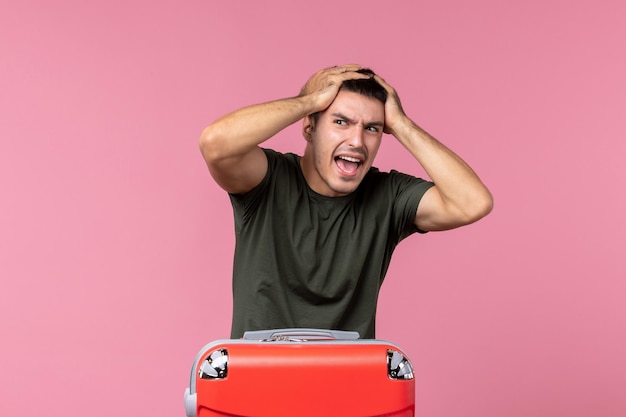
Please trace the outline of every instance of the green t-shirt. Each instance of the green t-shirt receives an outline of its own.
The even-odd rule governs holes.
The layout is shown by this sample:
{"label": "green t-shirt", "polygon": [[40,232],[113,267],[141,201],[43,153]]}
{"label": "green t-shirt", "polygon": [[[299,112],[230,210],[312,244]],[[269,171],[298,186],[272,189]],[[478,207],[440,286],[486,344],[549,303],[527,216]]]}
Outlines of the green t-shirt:
{"label": "green t-shirt", "polygon": [[233,277],[233,317],[231,337],[240,338],[244,331],[283,328],[317,328],[358,331],[362,338],[375,338],[375,318],[378,295],[394,249],[401,240],[418,230],[413,224],[418,204],[425,191],[432,186],[431,182],[394,171],[386,173],[372,167],[358,188],[349,195],[333,198],[320,195],[309,188],[301,171],[298,156],[264,149],[268,162],[268,173],[257,187],[244,195],[230,195],[234,211],[236,238]]}

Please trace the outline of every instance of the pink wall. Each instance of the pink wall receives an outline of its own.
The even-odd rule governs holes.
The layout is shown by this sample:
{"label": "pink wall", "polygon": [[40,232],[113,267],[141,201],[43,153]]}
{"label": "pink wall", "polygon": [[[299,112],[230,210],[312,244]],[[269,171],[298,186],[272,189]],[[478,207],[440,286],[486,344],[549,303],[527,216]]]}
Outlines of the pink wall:
{"label": "pink wall", "polygon": [[[412,238],[399,247],[380,301],[379,336],[405,347],[417,370],[417,407],[419,416],[598,416],[626,416],[626,310],[622,304],[626,292],[624,171],[626,103],[626,3],[619,0],[543,1],[318,1],[307,6],[288,0],[263,2],[171,1],[26,1],[5,3],[0,14],[0,252],[2,353],[0,357],[0,415],[99,416],[123,415],[184,416],[182,397],[192,360],[202,344],[228,335],[233,227],[228,199],[211,181],[196,146],[201,128],[223,113],[243,105],[296,94],[308,76],[321,67],[353,61],[373,67],[399,90],[405,107],[415,120],[470,162],[494,192],[497,209],[483,222],[457,231]],[[422,171],[391,137],[386,139],[378,161],[380,168],[396,167],[421,176]],[[271,143],[280,150],[300,151],[304,145],[297,128],[291,128]]]}

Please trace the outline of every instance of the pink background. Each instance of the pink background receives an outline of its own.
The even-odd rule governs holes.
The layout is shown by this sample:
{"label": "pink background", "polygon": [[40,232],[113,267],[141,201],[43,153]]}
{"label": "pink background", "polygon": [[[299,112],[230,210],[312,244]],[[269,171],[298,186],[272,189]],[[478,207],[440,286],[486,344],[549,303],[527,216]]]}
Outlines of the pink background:
{"label": "pink background", "polygon": [[[397,88],[412,118],[465,158],[476,170],[494,193],[497,207],[487,219],[464,229],[412,238],[399,247],[381,295],[378,337],[396,342],[408,352],[417,371],[417,411],[419,416],[626,416],[626,274],[625,179],[622,159],[626,154],[626,3],[620,0],[462,1],[242,1],[24,1],[4,2],[0,16],[0,274],[1,386],[0,415],[97,416],[127,415],[184,416],[182,397],[194,356],[205,343],[228,336],[230,321],[230,276],[234,238],[230,205],[225,194],[211,181],[196,145],[201,128],[223,113],[247,104],[295,95],[311,73],[324,66],[355,62],[370,66]],[[418,175],[424,174],[392,137],[386,137],[377,164],[382,169],[394,167]],[[304,143],[295,125],[270,143],[279,150],[301,152]]]}

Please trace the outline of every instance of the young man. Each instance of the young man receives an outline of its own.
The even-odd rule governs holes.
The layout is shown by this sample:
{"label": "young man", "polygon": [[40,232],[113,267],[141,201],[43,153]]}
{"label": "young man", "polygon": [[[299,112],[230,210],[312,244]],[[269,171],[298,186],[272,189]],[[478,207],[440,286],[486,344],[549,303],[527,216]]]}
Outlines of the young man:
{"label": "young man", "polygon": [[[309,79],[298,96],[243,108],[220,118],[205,129],[200,137],[200,147],[213,179],[230,195],[235,217],[236,241],[233,277],[234,310],[231,337],[238,338],[247,330],[295,327],[309,327],[359,331],[362,338],[374,338],[377,297],[394,249],[401,240],[413,233],[449,229],[475,222],[490,212],[493,204],[490,192],[464,161],[414,123],[403,111],[396,91],[379,76],[357,65],[344,65],[320,70]],[[395,136],[431,177],[431,182],[397,172],[381,172],[372,166],[384,133]],[[285,154],[261,148],[261,144],[285,128],[301,119],[306,146],[303,155]]]}

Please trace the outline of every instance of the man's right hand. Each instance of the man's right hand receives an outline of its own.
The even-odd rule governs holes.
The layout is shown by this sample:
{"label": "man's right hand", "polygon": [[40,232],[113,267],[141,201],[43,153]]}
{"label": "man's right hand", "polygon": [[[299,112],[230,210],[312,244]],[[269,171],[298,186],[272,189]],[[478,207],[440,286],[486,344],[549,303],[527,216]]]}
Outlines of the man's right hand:
{"label": "man's right hand", "polygon": [[301,91],[299,96],[248,106],[235,111],[219,118],[204,129],[200,138],[199,145],[210,172],[217,183],[227,192],[239,194],[248,192],[262,181],[267,171],[267,159],[259,145],[290,125],[307,116],[324,110],[329,107],[337,95],[344,80],[368,78],[372,75],[355,72],[362,66],[351,64],[320,70],[310,78]]}
{"label": "man's right hand", "polygon": [[336,66],[323,69],[314,74],[306,83],[301,90],[299,97],[308,97],[312,100],[311,104],[312,108],[311,114],[324,110],[329,107],[336,97],[341,86],[344,81],[352,79],[364,79],[371,78],[371,75],[356,72],[364,67],[356,64],[347,64],[349,65]]}

